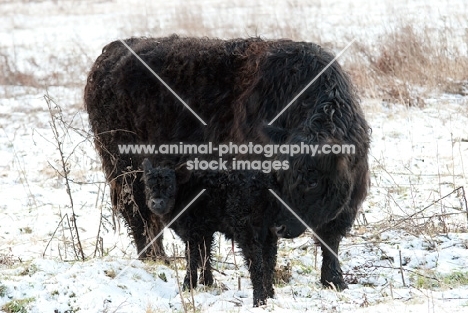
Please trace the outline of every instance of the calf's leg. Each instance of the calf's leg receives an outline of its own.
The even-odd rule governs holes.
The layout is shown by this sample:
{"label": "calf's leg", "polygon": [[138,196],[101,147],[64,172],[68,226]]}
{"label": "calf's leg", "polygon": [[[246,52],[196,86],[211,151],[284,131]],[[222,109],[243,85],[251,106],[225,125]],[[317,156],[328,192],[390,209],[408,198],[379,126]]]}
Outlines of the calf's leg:
{"label": "calf's leg", "polygon": [[273,286],[274,274],[276,265],[277,257],[277,242],[278,240],[276,236],[269,232],[267,236],[266,240],[263,246],[262,256],[263,258],[263,284],[266,291],[267,297],[272,298],[274,297],[274,290]]}
{"label": "calf's leg", "polygon": [[213,238],[213,234],[203,238],[203,243],[199,246],[200,260],[200,264],[201,271],[199,279],[199,283],[204,285],[209,286],[213,285],[214,280],[213,279],[211,264],[211,250]]}
{"label": "calf's leg", "polygon": [[187,270],[183,285],[184,290],[197,287],[197,272],[199,267],[201,268],[200,279],[200,283],[207,285],[213,285],[213,278],[211,268],[211,250],[213,233],[205,235],[201,234],[198,236],[190,238],[186,243],[186,250]]}
{"label": "calf's leg", "polygon": [[253,303],[254,307],[266,304],[267,293],[264,286],[264,271],[262,251],[262,247],[253,235],[249,235],[245,234],[242,238],[236,239],[242,251],[249,270],[251,280],[253,287]]}
{"label": "calf's leg", "polygon": [[200,255],[198,250],[199,242],[200,241],[191,239],[186,242],[186,248],[185,255],[187,263],[187,269],[183,284],[183,290],[186,290],[197,287],[197,274],[198,266],[200,263]]}

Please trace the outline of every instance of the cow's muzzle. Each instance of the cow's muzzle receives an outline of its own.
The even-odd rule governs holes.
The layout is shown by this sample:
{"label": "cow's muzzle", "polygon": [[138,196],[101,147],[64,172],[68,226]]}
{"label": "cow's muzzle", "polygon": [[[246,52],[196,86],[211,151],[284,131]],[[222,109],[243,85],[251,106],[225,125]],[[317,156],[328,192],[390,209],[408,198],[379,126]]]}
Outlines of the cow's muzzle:
{"label": "cow's muzzle", "polygon": [[284,225],[280,225],[282,226],[274,226],[270,228],[270,231],[275,234],[278,238],[281,238],[286,236],[286,226]]}

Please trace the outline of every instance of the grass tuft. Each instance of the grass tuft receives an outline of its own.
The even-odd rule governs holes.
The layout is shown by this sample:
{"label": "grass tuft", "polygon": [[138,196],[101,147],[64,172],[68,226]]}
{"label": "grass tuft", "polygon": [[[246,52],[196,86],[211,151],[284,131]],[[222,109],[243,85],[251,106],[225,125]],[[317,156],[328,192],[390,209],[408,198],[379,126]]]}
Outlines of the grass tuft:
{"label": "grass tuft", "polygon": [[466,82],[468,78],[468,57],[464,51],[460,51],[462,45],[458,46],[453,44],[458,35],[454,29],[447,28],[434,29],[427,26],[418,27],[411,23],[407,22],[396,28],[386,32],[378,43],[357,43],[353,49],[350,63],[348,69],[358,87],[367,97],[376,98],[382,98],[386,100],[411,106],[424,106],[423,97],[434,91],[464,94]]}
{"label": "grass tuft", "polygon": [[24,298],[26,299],[14,300],[9,302],[2,306],[2,310],[7,313],[26,313],[29,311],[28,308],[29,303],[33,302],[36,299],[32,298]]}

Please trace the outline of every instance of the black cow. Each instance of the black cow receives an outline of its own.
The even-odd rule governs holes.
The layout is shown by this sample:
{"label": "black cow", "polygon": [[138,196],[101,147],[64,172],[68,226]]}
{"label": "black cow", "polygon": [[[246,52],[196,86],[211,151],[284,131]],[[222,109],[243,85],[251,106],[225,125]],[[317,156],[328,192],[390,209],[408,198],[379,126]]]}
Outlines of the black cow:
{"label": "black cow", "polygon": [[[198,144],[210,141],[214,144],[232,142],[238,144],[253,142],[260,144],[349,144],[354,146],[355,154],[326,155],[274,156],[279,160],[287,160],[290,165],[290,169],[271,173],[279,187],[279,194],[334,252],[338,251],[339,242],[353,223],[367,192],[369,177],[368,170],[369,128],[350,80],[337,62],[332,63],[271,126],[267,125],[297,94],[333,60],[333,55],[316,44],[286,40],[265,40],[258,38],[224,40],[204,38],[185,38],[174,35],[162,38],[131,38],[124,41],[207,123],[205,127],[119,40],[105,46],[90,72],[85,90],[85,104],[98,151],[102,159],[107,179],[110,183],[114,211],[122,214],[129,226],[139,252],[143,253],[143,248],[162,228],[161,220],[147,206],[139,168],[145,156],[140,154],[125,154],[118,150],[118,144],[163,144],[180,142]],[[339,289],[346,288],[337,258],[327,248],[323,247],[322,282],[326,285],[332,283]],[[275,219],[275,229],[278,235],[289,238],[299,236],[306,228],[283,207]],[[191,159],[191,155],[170,155],[154,154],[148,157],[153,164],[173,168]],[[162,244],[159,239],[142,257],[163,254]],[[197,186],[191,177],[188,186]]]}
{"label": "black cow", "polygon": [[[214,284],[211,269],[211,250],[213,239],[213,234],[218,231],[224,234],[227,239],[235,240],[238,244],[242,251],[249,270],[253,287],[253,296],[254,306],[266,304],[266,297],[274,297],[273,280],[277,249],[277,236],[271,230],[274,224],[274,219],[279,210],[279,204],[268,190],[276,187],[273,177],[262,172],[252,171],[202,171],[192,174],[182,167],[175,170],[164,167],[153,168],[149,160],[145,159],[143,163],[143,178],[148,206],[166,224],[170,223],[195,196],[198,191],[205,187],[205,192],[179,217],[170,226],[186,244],[187,271],[184,281],[184,288],[197,286],[197,269],[201,267],[200,282],[206,285]],[[186,183],[191,175],[190,183]]]}

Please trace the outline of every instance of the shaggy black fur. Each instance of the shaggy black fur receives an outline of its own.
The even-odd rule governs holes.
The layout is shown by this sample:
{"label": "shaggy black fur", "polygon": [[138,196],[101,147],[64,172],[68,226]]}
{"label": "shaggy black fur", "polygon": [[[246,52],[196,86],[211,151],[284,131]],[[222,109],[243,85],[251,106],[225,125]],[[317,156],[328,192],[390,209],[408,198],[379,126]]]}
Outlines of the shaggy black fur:
{"label": "shaggy black fur", "polygon": [[[160,231],[162,224],[146,205],[141,173],[136,172],[145,156],[120,154],[116,145],[147,143],[155,144],[184,142],[189,143],[246,143],[250,141],[261,144],[276,142],[281,143],[353,144],[357,150],[355,155],[322,155],[318,157],[304,156],[289,158],[291,169],[270,174],[277,180],[280,195],[316,232],[334,251],[338,251],[339,242],[353,223],[359,208],[366,195],[369,181],[368,168],[369,130],[353,87],[338,63],[333,63],[272,126],[265,127],[301,89],[305,86],[333,59],[333,55],[316,44],[286,40],[268,41],[257,38],[226,40],[199,38],[182,38],[174,35],[166,38],[130,38],[125,42],[185,100],[209,125],[203,126],[118,40],[106,46],[91,70],[85,91],[85,104],[111,190],[114,209],[124,216],[140,252],[148,240]],[[339,289],[346,288],[338,260],[324,247],[321,281],[326,285],[332,283]],[[306,229],[284,207],[275,220],[279,235],[288,238],[300,235]],[[183,156],[151,155],[151,163],[173,168],[193,156]],[[159,239],[147,256],[163,254],[162,244]],[[187,184],[199,190],[192,178]]]}
{"label": "shaggy black fur", "polygon": [[277,244],[277,236],[269,230],[273,227],[275,215],[279,210],[279,205],[267,189],[276,187],[272,176],[260,172],[248,171],[241,171],[199,172],[192,174],[191,184],[185,184],[187,174],[175,174],[180,171],[187,172],[182,169],[176,171],[163,167],[153,168],[146,158],[143,162],[143,180],[145,184],[147,201],[149,205],[161,218],[164,223],[169,223],[193,198],[197,192],[203,188],[207,189],[204,194],[181,215],[171,226],[186,244],[187,271],[184,281],[184,288],[197,286],[197,269],[201,267],[200,282],[206,285],[213,285],[213,278],[211,268],[211,249],[213,241],[213,234],[218,231],[224,234],[226,238],[235,240],[238,244],[242,251],[249,270],[254,291],[253,296],[254,306],[266,304],[266,297],[274,297],[273,276],[276,262]]}

